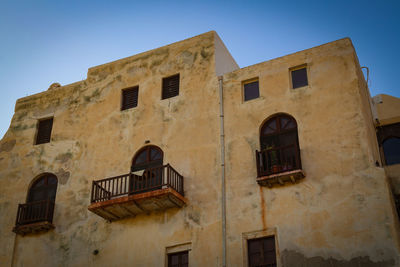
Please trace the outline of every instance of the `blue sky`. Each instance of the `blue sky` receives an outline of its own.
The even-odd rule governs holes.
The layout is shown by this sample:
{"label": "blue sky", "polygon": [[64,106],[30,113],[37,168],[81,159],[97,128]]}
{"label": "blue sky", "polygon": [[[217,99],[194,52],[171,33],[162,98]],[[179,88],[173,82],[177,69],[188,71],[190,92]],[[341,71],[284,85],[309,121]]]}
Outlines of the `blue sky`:
{"label": "blue sky", "polygon": [[370,89],[372,95],[383,93],[400,97],[400,89],[396,80],[398,72],[400,33],[400,1],[306,1],[189,1],[100,1],[48,1],[38,0],[34,1],[0,0],[0,99],[0,137],[4,135],[9,126],[14,110],[15,102],[19,98],[46,90],[55,81],[63,85],[85,79],[88,68],[175,42],[212,30],[216,30],[241,68],[345,37],[351,38],[358,54],[360,65],[370,67]]}

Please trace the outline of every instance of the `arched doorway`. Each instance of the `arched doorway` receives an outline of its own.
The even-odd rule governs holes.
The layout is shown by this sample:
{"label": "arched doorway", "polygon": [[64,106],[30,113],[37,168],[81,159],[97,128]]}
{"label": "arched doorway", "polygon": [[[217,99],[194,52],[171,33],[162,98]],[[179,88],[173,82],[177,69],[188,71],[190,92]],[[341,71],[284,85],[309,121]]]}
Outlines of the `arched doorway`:
{"label": "arched doorway", "polygon": [[159,147],[151,145],[144,147],[137,152],[134,157],[132,161],[131,170],[132,175],[131,178],[131,192],[136,193],[145,192],[162,188],[163,180],[163,151]]}
{"label": "arched doorway", "polygon": [[134,157],[132,161],[131,171],[133,172],[147,169],[155,167],[162,166],[163,162],[163,152],[159,147],[151,145],[152,146],[148,146],[144,147],[137,152]]}

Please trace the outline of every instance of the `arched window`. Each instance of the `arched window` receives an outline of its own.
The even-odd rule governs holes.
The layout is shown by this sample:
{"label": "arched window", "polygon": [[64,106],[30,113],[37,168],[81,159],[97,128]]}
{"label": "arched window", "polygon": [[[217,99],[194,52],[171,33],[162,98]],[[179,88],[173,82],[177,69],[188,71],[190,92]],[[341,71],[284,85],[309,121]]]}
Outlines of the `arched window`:
{"label": "arched window", "polygon": [[50,200],[55,201],[56,192],[57,188],[57,179],[55,175],[51,174],[44,174],[34,181],[29,190],[28,195],[27,201],[28,203],[33,202],[46,200]]}
{"label": "arched window", "polygon": [[298,137],[297,124],[294,118],[285,114],[278,114],[267,120],[262,126],[260,130],[260,143],[261,151],[257,155],[258,159],[257,162],[259,166],[259,176],[263,176],[281,172],[289,171],[299,169],[301,169],[301,165],[298,141]]}
{"label": "arched window", "polygon": [[[136,193],[149,191],[159,189],[162,187],[163,181],[163,151],[159,147],[155,146],[146,146],[139,150],[134,157],[132,161],[131,172],[133,173],[131,181],[131,192],[136,192]],[[143,170],[142,174],[138,172]]]}
{"label": "arched window", "polygon": [[400,138],[396,137],[392,137],[385,139],[382,144],[386,165],[399,164],[400,162]]}
{"label": "arched window", "polygon": [[[34,223],[43,222],[47,222],[52,224],[54,209],[57,186],[57,179],[55,175],[51,174],[44,174],[40,176],[33,182],[28,191],[27,200],[25,204],[19,204],[17,216],[16,226],[23,225],[30,225]],[[39,226],[45,229],[50,229],[45,227]]]}
{"label": "arched window", "polygon": [[136,171],[143,170],[154,167],[162,166],[163,162],[163,153],[161,149],[156,146],[146,146],[139,150],[134,157],[132,161],[132,166],[131,168],[132,172]]}

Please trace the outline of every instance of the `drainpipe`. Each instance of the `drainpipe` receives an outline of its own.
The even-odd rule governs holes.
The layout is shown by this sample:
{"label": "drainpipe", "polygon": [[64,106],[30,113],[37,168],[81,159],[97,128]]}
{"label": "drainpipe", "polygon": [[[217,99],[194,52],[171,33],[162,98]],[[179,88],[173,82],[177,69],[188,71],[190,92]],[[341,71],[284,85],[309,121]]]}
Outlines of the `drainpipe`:
{"label": "drainpipe", "polygon": [[18,234],[15,234],[13,249],[12,253],[11,262],[11,267],[15,266],[16,256],[16,252],[17,242]]}
{"label": "drainpipe", "polygon": [[370,94],[368,83],[369,83],[369,68],[364,66],[360,67],[362,72],[362,69],[366,69],[367,73],[367,77],[365,87],[366,94],[367,96],[370,109],[369,110],[372,117],[372,122],[374,127],[375,133],[375,140],[374,144],[378,149],[377,153],[378,161],[375,157],[375,164],[377,167],[381,166],[382,168],[383,164],[383,161],[382,156],[380,152],[379,144],[377,140],[377,129],[380,125],[380,123],[377,111],[376,106]]}
{"label": "drainpipe", "polygon": [[376,106],[375,106],[370,94],[368,83],[369,83],[369,68],[364,66],[360,68],[362,69],[366,69],[367,73],[367,76],[365,88],[367,95],[370,107],[370,109],[373,120],[374,125],[379,126],[379,119],[377,113]]}
{"label": "drainpipe", "polygon": [[223,97],[223,76],[218,76],[219,86],[219,92],[220,124],[220,131],[221,153],[221,197],[222,225],[222,267],[226,267],[226,203],[225,180],[225,159],[224,126],[224,120]]}

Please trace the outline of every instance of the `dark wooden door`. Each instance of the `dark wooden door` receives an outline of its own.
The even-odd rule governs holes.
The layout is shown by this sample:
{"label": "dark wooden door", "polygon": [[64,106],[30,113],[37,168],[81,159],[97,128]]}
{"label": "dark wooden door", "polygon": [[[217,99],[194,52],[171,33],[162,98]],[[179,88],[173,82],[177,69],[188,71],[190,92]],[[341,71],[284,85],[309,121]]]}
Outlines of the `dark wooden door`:
{"label": "dark wooden door", "polygon": [[268,237],[248,240],[248,253],[249,267],[276,267],[277,265],[276,261],[275,240],[274,236]]}
{"label": "dark wooden door", "polygon": [[131,192],[144,192],[159,189],[161,188],[163,180],[163,153],[161,149],[155,146],[146,146],[139,151],[135,156],[132,162],[131,172],[134,172],[144,170],[142,176],[132,176],[131,183]]}

